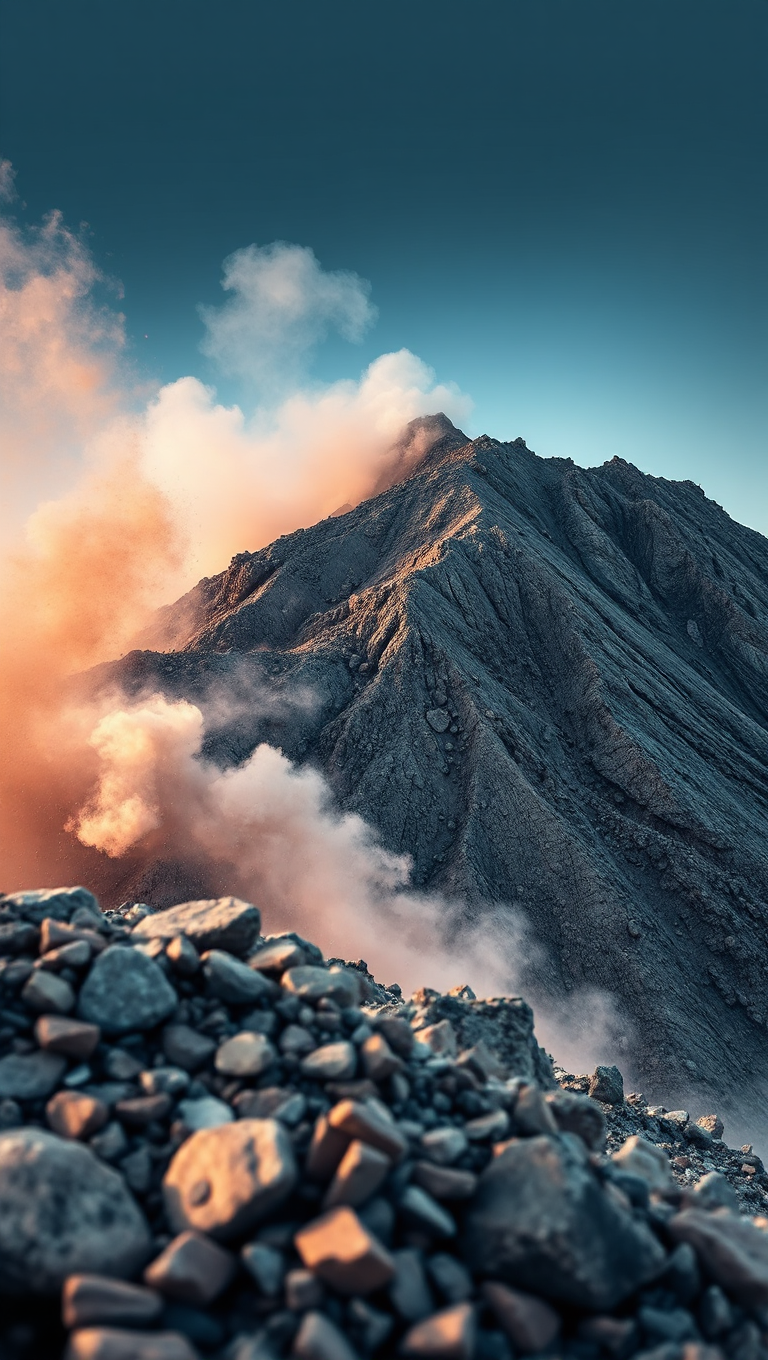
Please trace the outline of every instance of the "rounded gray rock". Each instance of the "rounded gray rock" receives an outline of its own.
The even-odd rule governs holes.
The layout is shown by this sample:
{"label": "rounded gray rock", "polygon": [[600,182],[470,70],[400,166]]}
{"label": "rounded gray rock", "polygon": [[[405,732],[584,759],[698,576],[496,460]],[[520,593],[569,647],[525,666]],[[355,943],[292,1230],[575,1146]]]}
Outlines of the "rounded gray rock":
{"label": "rounded gray rock", "polygon": [[57,1087],[66,1068],[66,1060],[62,1057],[46,1052],[39,1051],[24,1055],[8,1054],[0,1060],[0,1099],[33,1100],[47,1098]]}
{"label": "rounded gray rock", "polygon": [[99,1161],[90,1149],[30,1126],[0,1134],[0,1287],[5,1292],[55,1293],[70,1274],[90,1273],[130,1278],[147,1259],[152,1245],[147,1222],[119,1174]]}
{"label": "rounded gray rock", "polygon": [[119,1034],[152,1029],[166,1019],[175,1009],[178,1003],[177,995],[160,966],[140,951],[126,946],[112,945],[96,958],[80,991],[78,1013],[82,1019],[97,1025],[107,1034]]}

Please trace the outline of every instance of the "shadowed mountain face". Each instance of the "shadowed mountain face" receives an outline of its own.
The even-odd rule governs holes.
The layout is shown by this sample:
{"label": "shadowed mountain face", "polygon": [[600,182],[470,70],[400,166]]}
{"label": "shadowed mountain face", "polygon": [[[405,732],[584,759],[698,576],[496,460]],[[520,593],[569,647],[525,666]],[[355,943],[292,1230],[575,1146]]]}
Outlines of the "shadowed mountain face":
{"label": "shadowed mountain face", "polygon": [[263,739],[324,771],[341,806],[375,824],[386,847],[413,855],[415,883],[463,899],[476,914],[499,902],[520,904],[545,952],[531,990],[560,995],[588,983],[613,992],[636,1032],[635,1069],[650,1089],[661,1091],[672,1076],[723,1097],[768,1083],[768,541],[734,522],[696,486],[643,475],[620,459],[589,470],[485,437],[471,442],[441,418],[436,445],[409,479],[351,511],[237,557],[222,575],[203,581],[162,619],[170,654],[135,652],[118,667],[124,685],[156,685],[172,697],[199,697],[215,682],[241,687],[250,669],[280,687],[310,686],[316,705],[285,717],[250,713],[246,704],[208,740],[208,751],[224,764],[240,761]]}

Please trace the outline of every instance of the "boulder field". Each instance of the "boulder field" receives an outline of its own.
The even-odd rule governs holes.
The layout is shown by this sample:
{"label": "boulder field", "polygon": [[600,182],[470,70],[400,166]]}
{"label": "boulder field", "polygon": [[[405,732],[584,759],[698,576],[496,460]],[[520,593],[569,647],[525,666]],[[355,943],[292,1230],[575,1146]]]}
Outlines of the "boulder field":
{"label": "boulder field", "polygon": [[379,987],[363,963],[329,959],[297,934],[264,936],[257,907],[234,898],[182,903],[157,913],[137,902],[106,913],[83,887],[10,894],[0,900],[0,1355],[3,1360],[253,1360],[349,1360],[393,1356],[456,1360],[514,1360],[531,1355],[567,1360],[761,1360],[768,1355],[768,1176],[750,1147],[728,1148],[720,1119],[651,1107],[609,1066],[583,1077],[559,1070],[535,1041],[532,1011],[521,998],[478,999],[463,985],[442,996],[426,987],[406,1001],[397,987]]}

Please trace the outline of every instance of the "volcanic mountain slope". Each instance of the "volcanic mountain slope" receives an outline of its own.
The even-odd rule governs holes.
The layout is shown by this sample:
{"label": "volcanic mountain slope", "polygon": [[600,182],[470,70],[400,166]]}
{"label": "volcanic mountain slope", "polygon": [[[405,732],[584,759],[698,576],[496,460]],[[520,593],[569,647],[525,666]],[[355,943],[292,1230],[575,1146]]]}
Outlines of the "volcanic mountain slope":
{"label": "volcanic mountain slope", "polygon": [[713,1084],[720,1095],[768,1086],[768,541],[733,521],[696,486],[647,476],[619,458],[588,471],[565,459],[540,459],[519,439],[510,445],[485,437],[470,442],[442,416],[432,422],[436,443],[410,478],[350,511],[235,558],[223,574],[201,582],[163,621],[173,652],[135,652],[119,664],[122,682],[195,698],[215,681],[240,685],[250,670],[280,686],[308,685],[317,704],[284,717],[242,714],[209,738],[209,752],[223,763],[239,762],[263,739],[324,770],[340,805],[374,823],[387,847],[413,855],[415,884],[466,900],[471,913],[501,902],[521,905],[545,954],[528,991],[559,996],[587,983],[613,992],[635,1027],[635,1071],[651,1091],[687,1070],[691,1090]]}

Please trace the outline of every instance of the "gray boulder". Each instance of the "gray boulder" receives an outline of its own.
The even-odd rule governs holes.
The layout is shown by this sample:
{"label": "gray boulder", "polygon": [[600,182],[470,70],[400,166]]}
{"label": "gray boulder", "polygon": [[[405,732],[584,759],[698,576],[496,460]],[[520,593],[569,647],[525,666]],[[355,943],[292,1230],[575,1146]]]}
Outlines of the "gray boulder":
{"label": "gray boulder", "polygon": [[467,1213],[464,1238],[465,1255],[475,1271],[557,1301],[602,1311],[611,1309],[660,1272],[666,1256],[654,1233],[606,1192],[591,1168],[585,1146],[572,1134],[538,1136],[512,1144],[491,1163],[480,1177],[478,1189]]}
{"label": "gray boulder", "polygon": [[589,1095],[592,1099],[611,1105],[621,1105],[624,1100],[624,1091],[622,1074],[616,1066],[598,1065],[590,1078]]}
{"label": "gray boulder", "polygon": [[62,1057],[47,1052],[35,1052],[27,1055],[8,1054],[0,1060],[0,1099],[33,1100],[47,1098],[56,1088],[66,1068],[66,1060]]}
{"label": "gray boulder", "polygon": [[112,1035],[152,1029],[166,1019],[175,1009],[178,1003],[177,995],[160,966],[141,951],[114,944],[97,957],[80,991],[77,1013],[81,1018],[99,1026],[104,1033]]}
{"label": "gray boulder", "polygon": [[148,916],[138,923],[131,934],[139,940],[156,939],[168,940],[183,934],[194,945],[198,952],[217,949],[242,957],[248,953],[259,935],[261,921],[259,908],[234,897],[185,902]]}
{"label": "gray boulder", "polygon": [[6,895],[3,899],[3,904],[12,908],[18,916],[35,925],[39,925],[45,917],[49,917],[58,920],[69,921],[74,912],[80,908],[85,908],[96,918],[101,918],[101,912],[97,898],[83,886],[22,891]]}
{"label": "gray boulder", "polygon": [[85,1273],[129,1277],[143,1265],[151,1250],[151,1237],[144,1217],[119,1174],[99,1161],[88,1148],[33,1127],[0,1133],[0,1288],[7,1292],[55,1293],[69,1275]]}

